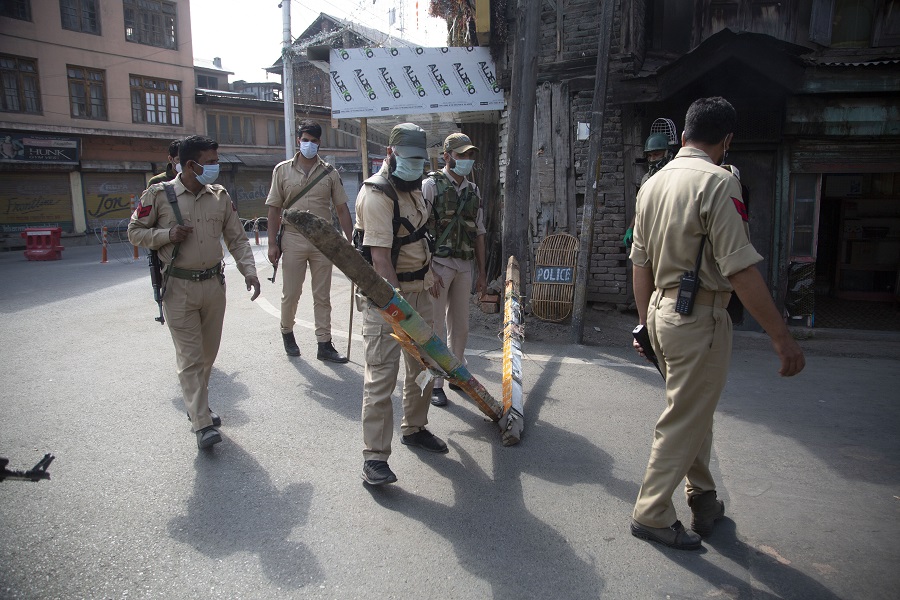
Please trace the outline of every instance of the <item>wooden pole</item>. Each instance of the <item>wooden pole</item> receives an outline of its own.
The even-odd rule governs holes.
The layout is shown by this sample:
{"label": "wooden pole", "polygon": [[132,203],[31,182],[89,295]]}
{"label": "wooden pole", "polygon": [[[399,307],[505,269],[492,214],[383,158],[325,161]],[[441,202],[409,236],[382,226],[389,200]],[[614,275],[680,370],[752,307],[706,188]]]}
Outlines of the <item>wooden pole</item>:
{"label": "wooden pole", "polygon": [[610,45],[612,34],[614,1],[604,0],[601,7],[601,16],[598,39],[598,50],[590,129],[590,139],[588,166],[579,251],[577,266],[573,305],[572,328],[572,342],[578,344],[582,344],[584,312],[586,307],[586,289],[594,228],[594,217],[598,202],[604,116],[606,105],[607,85]]}
{"label": "wooden pole", "polygon": [[508,134],[508,157],[502,218],[502,257],[514,256],[519,264],[527,268],[530,263],[530,239],[528,227],[528,214],[530,198],[530,187],[537,72],[537,52],[539,36],[541,2],[530,0],[519,0],[515,42],[513,58],[509,109]]}

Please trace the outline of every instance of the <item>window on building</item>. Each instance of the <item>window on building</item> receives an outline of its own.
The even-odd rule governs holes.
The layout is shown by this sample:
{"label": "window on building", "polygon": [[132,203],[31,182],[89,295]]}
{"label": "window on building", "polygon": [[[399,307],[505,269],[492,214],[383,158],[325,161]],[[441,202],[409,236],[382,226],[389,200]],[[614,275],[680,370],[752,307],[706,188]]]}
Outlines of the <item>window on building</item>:
{"label": "window on building", "polygon": [[197,75],[197,86],[200,88],[205,89],[218,90],[218,78],[213,76],[205,75]]}
{"label": "window on building", "polygon": [[817,230],[819,214],[819,196],[821,181],[819,174],[793,174],[791,188],[792,224],[791,247],[791,261],[796,262],[815,262],[817,243]]}
{"label": "window on building", "polygon": [[900,0],[824,0],[813,3],[810,24],[810,39],[818,44],[835,48],[861,48],[900,45]]}
{"label": "window on building", "polygon": [[176,49],[176,7],[174,3],[155,0],[123,0],[124,6],[124,19],[126,40],[137,43],[171,49]]}
{"label": "window on building", "polygon": [[180,82],[145,77],[132,74],[130,80],[132,115],[133,122],[140,123],[181,126],[182,122],[180,102]]}
{"label": "window on building", "polygon": [[270,119],[267,121],[268,139],[268,146],[285,146],[285,136],[284,119]]}
{"label": "window on building", "polygon": [[30,0],[0,0],[0,16],[23,20],[27,21],[31,21],[31,13]]}
{"label": "window on building", "polygon": [[105,83],[105,71],[69,65],[67,69],[71,111],[72,117],[107,120],[107,109]]}
{"label": "window on building", "polygon": [[694,2],[690,0],[649,0],[647,8],[646,35],[648,50],[673,53],[685,53],[690,50],[693,27],[694,9]]}
{"label": "window on building", "polygon": [[0,78],[3,90],[2,99],[0,110],[12,112],[37,113],[42,113],[37,64],[35,59],[4,55],[0,55]]}
{"label": "window on building", "polygon": [[207,135],[221,144],[244,145],[251,145],[255,144],[253,121],[253,117],[216,113],[208,113],[207,118]]}
{"label": "window on building", "polygon": [[100,35],[100,28],[99,13],[97,7],[97,0],[60,0],[60,9],[62,28],[75,31]]}

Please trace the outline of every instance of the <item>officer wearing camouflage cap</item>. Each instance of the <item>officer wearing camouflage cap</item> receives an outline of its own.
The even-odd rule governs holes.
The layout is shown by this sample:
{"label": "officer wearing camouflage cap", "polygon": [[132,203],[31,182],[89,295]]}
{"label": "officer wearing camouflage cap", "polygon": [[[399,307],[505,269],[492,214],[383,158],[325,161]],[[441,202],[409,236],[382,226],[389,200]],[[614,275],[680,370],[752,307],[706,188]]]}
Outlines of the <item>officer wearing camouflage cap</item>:
{"label": "officer wearing camouflage cap", "polygon": [[[430,289],[434,300],[434,331],[448,346],[452,353],[465,365],[464,353],[469,331],[469,306],[474,272],[476,292],[482,293],[486,286],[483,204],[478,188],[470,179],[478,150],[466,134],[454,133],[446,138],[443,145],[445,166],[441,171],[430,173],[422,185],[422,192],[426,202],[432,208],[435,254],[431,262],[436,284]],[[430,403],[436,406],[445,406],[448,402],[443,386],[443,379],[436,377]]]}
{"label": "officer wearing camouflage cap", "polygon": [[[390,135],[386,158],[379,172],[365,181],[357,197],[354,242],[377,272],[399,291],[406,300],[430,326],[433,315],[432,300],[428,292],[433,280],[430,268],[431,258],[427,237],[429,211],[422,197],[422,177],[427,156],[425,131],[410,122],[394,126]],[[362,306],[365,361],[362,414],[364,446],[362,479],[371,486],[392,483],[398,479],[388,465],[393,433],[393,409],[391,394],[396,386],[401,353],[405,366],[402,400],[401,443],[430,452],[447,453],[447,445],[426,429],[431,385],[421,388],[415,380],[425,369],[418,359],[408,354],[391,335],[393,330],[369,300]]]}

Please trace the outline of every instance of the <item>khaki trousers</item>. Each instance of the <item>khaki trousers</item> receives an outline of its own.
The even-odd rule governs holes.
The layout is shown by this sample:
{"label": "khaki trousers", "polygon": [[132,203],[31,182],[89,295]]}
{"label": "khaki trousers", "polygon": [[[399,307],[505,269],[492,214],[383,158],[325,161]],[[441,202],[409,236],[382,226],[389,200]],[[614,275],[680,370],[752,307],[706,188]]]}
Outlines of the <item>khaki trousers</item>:
{"label": "khaki trousers", "polygon": [[[441,277],[443,282],[438,298],[434,298],[434,333],[447,344],[451,352],[461,361],[463,365],[467,364],[464,355],[469,333],[469,316],[472,280],[472,264],[470,260],[468,270],[460,271],[436,262],[431,263],[433,272]],[[444,382],[443,378],[434,378],[434,388],[442,388]]]}
{"label": "khaki trousers", "polygon": [[208,401],[208,385],[213,364],[219,348],[226,305],[225,285],[216,277],[198,282],[169,277],[163,303],[165,316],[175,347],[177,370],[185,405],[195,432],[212,424]]}
{"label": "khaki trousers", "polygon": [[650,458],[633,513],[634,520],[646,526],[658,528],[671,526],[677,519],[672,496],[680,481],[686,477],[685,491],[688,496],[715,489],[715,483],[709,470],[714,412],[727,379],[732,347],[732,324],[720,294],[715,300],[716,306],[695,305],[691,315],[685,316],[674,312],[675,301],[653,292],[648,313],[647,324],[654,350],[660,358],[660,365],[666,377],[666,407],[656,424]]}
{"label": "khaki trousers", "polygon": [[308,265],[311,277],[316,342],[327,342],[331,340],[331,308],[330,295],[333,263],[301,234],[285,229],[282,241],[282,253],[281,264],[283,287],[281,302],[281,333],[292,333]]}
{"label": "khaki trousers", "polygon": [[[362,417],[364,448],[363,454],[364,460],[388,460],[391,453],[391,444],[393,433],[393,408],[391,393],[396,388],[400,356],[402,352],[405,368],[402,397],[403,416],[401,422],[401,435],[410,435],[426,427],[432,384],[428,384],[423,392],[416,383],[416,378],[424,369],[420,363],[401,349],[400,344],[389,335],[394,331],[377,310],[367,302],[363,309],[363,330],[365,365],[362,410]],[[433,318],[432,300],[428,290],[418,292],[403,292],[404,297],[429,325]]]}

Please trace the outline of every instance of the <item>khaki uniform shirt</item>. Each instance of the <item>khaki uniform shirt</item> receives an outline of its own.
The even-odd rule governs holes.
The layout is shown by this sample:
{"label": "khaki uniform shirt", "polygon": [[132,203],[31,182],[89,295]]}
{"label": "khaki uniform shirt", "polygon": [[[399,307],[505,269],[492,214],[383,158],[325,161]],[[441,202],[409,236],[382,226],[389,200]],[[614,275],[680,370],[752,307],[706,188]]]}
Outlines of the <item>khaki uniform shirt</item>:
{"label": "khaki uniform shirt", "polygon": [[[465,176],[458,186],[450,173],[449,169],[446,165],[442,171],[450,182],[455,188],[458,194],[467,188],[472,188],[479,202],[476,218],[476,237],[486,233],[483,214],[483,201],[478,187]],[[444,258],[434,257],[432,261],[458,271],[466,271],[472,269],[472,260],[449,257]],[[429,211],[431,211],[435,200],[437,185],[432,178],[426,178],[422,185],[422,193]]]}
{"label": "khaki uniform shirt", "polygon": [[633,246],[630,257],[634,265],[652,269],[656,289],[678,288],[683,273],[694,269],[703,234],[708,236],[704,246],[700,274],[701,288],[712,291],[733,291],[728,278],[763,259],[750,242],[746,208],[742,199],[740,181],[729,172],[713,164],[707,154],[695,148],[682,147],[676,157],[640,187],[637,199]]}
{"label": "khaki uniform shirt", "polygon": [[[320,158],[307,175],[300,165],[298,152],[294,158],[279,163],[274,169],[269,193],[265,205],[283,208],[289,202],[311,181],[315,179],[329,165]],[[288,208],[310,212],[330,222],[332,222],[331,207],[347,203],[348,199],[337,170],[333,170],[302,196]],[[290,223],[283,221],[286,230],[299,233],[299,230]]]}
{"label": "khaki uniform shirt", "polygon": [[[203,186],[197,197],[184,187],[179,176],[172,180],[183,222],[194,227],[193,232],[180,244],[175,266],[185,269],[204,270],[215,266],[223,260],[222,236],[240,271],[243,276],[257,276],[253,253],[238,215],[236,207],[225,188],[216,184]],[[174,244],[169,239],[169,230],[179,223],[162,185],[156,185],[145,190],[128,226],[128,237],[132,244],[157,250],[161,261],[167,266],[171,263]]]}
{"label": "khaki uniform shirt", "polygon": [[[369,185],[362,185],[356,201],[356,218],[355,229],[364,230],[364,245],[391,249],[394,240],[393,225],[393,199]],[[427,242],[424,238],[413,243],[401,246],[395,269],[396,273],[415,272],[430,263],[431,255]],[[430,213],[424,202],[421,189],[410,192],[397,191],[400,216],[408,219],[416,230],[426,223]],[[426,274],[424,280],[404,282],[400,282],[400,290],[412,292],[429,289],[434,281],[430,269]],[[388,180],[389,174],[385,162],[379,174]],[[410,233],[402,225],[398,232],[398,237],[404,237]]]}

